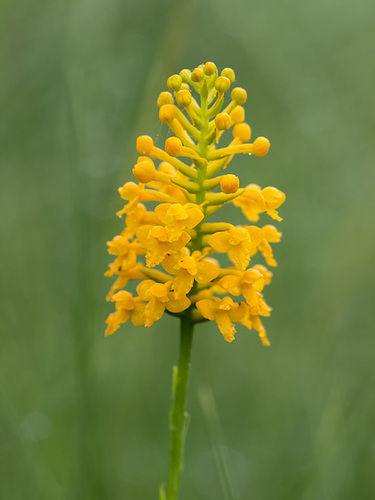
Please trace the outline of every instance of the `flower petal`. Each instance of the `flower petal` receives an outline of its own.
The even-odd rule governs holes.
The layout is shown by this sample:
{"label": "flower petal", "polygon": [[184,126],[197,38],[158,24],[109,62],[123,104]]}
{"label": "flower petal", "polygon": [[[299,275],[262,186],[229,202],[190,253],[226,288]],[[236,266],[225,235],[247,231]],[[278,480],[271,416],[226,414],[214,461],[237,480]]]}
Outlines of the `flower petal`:
{"label": "flower petal", "polygon": [[218,311],[216,315],[215,319],[220,330],[226,341],[231,342],[234,340],[234,336],[236,332],[235,326],[234,325],[230,319],[228,312],[224,311]]}
{"label": "flower petal", "polygon": [[215,320],[216,313],[217,309],[217,302],[209,299],[204,299],[197,302],[196,301],[196,306],[200,313],[201,313],[203,317],[212,321]]}
{"label": "flower petal", "polygon": [[218,232],[213,234],[208,237],[207,241],[210,246],[215,250],[221,253],[226,253],[229,249],[230,245],[229,244],[229,237],[230,237],[227,231],[223,231],[225,232]]}

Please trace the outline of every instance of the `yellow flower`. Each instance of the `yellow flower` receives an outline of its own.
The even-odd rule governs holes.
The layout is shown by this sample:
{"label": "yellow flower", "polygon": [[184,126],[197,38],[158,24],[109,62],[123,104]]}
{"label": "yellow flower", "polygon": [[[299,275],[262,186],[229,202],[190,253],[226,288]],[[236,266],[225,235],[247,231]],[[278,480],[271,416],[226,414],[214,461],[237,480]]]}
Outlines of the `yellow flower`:
{"label": "yellow flower", "polygon": [[262,240],[262,234],[260,229],[255,226],[243,227],[232,227],[226,231],[214,233],[207,238],[207,242],[215,251],[222,253],[227,253],[229,258],[239,269],[244,270],[249,263],[252,252],[256,253],[256,247]]}
{"label": "yellow flower", "polygon": [[239,304],[235,302],[229,297],[224,297],[222,300],[215,297],[211,299],[204,299],[196,302],[196,307],[202,315],[205,318],[216,322],[223,336],[229,342],[233,342],[236,331],[233,322],[240,322],[246,317],[246,305],[243,303]]}
{"label": "yellow flower", "polygon": [[196,251],[190,256],[186,251],[186,255],[171,254],[167,256],[162,263],[164,269],[171,274],[175,276],[172,286],[174,291],[175,298],[178,299],[189,293],[194,283],[194,279],[198,283],[209,283],[219,275],[220,270],[218,264],[208,259],[201,260],[203,256],[200,251]]}
{"label": "yellow flower", "polygon": [[251,221],[257,222],[259,219],[259,214],[265,212],[274,219],[279,221],[283,220],[279,216],[276,210],[285,200],[285,194],[273,187],[268,187],[261,189],[257,184],[249,184],[241,195],[233,200],[233,204],[241,208],[246,217]]}
{"label": "yellow flower", "polygon": [[145,324],[145,304],[143,304],[139,298],[131,296],[132,294],[123,290],[112,296],[111,300],[116,302],[116,312],[111,314],[107,320],[107,329],[105,333],[107,335],[114,333],[118,329],[121,324],[125,322],[130,318],[135,326],[139,326]]}
{"label": "yellow flower", "polygon": [[[247,99],[247,92],[242,87],[234,87],[235,75],[232,69],[226,68],[220,73],[211,61],[190,71],[185,69],[167,79],[168,91],[164,91],[158,96],[159,119],[173,133],[166,140],[163,148],[156,146],[149,135],[138,136],[136,147],[139,156],[132,170],[137,182],[126,182],[118,191],[127,204],[116,214],[126,214],[125,224],[118,235],[108,242],[108,252],[116,257],[105,274],[116,278],[107,298],[116,303],[116,310],[107,320],[107,334],[112,333],[129,318],[136,324],[150,326],[161,318],[165,311],[179,317],[187,316],[197,322],[208,320],[215,321],[226,340],[232,341],[235,333],[234,321],[257,330],[264,344],[269,345],[260,317],[269,315],[271,310],[263,298],[263,287],[270,282],[272,273],[260,263],[248,268],[251,259],[257,252],[262,253],[268,265],[276,266],[271,244],[280,241],[281,233],[272,225],[247,225],[245,220],[235,225],[217,218],[217,213],[225,203],[231,203],[240,208],[247,219],[256,223],[263,212],[278,222],[282,220],[277,211],[286,198],[283,192],[271,186],[263,188],[254,183],[241,188],[239,176],[224,172],[236,154],[250,154],[249,163],[267,154],[271,143],[263,136],[252,138],[252,131],[245,119],[244,105]],[[214,257],[215,252],[226,255],[235,267],[220,267]],[[126,290],[129,282],[134,282],[138,294],[135,298]],[[244,298],[245,302],[236,302],[229,296],[219,298],[224,294]],[[225,135],[226,146],[219,145]],[[216,221],[209,220],[215,213]]]}
{"label": "yellow flower", "polygon": [[143,280],[137,287],[137,292],[140,300],[147,302],[145,309],[145,326],[150,326],[155,322],[160,319],[166,309],[173,313],[180,313],[189,307],[191,302],[186,296],[179,299],[181,300],[176,300],[171,292],[170,293],[171,282],[165,283],[157,283],[152,280]]}
{"label": "yellow flower", "polygon": [[254,299],[254,294],[259,294],[263,289],[266,281],[260,271],[255,268],[251,268],[243,272],[236,274],[230,274],[223,277],[218,283],[223,289],[235,296],[243,295],[249,305],[251,304]]}
{"label": "yellow flower", "polygon": [[189,234],[184,231],[182,231],[180,235],[176,240],[174,236],[171,242],[171,237],[166,227],[159,225],[156,226],[146,225],[140,228],[137,232],[137,240],[144,246],[146,253],[146,258],[147,266],[153,267],[161,263],[164,259],[166,255],[175,253],[184,248],[191,238]]}
{"label": "yellow flower", "polygon": [[174,241],[178,239],[185,229],[191,229],[201,222],[204,216],[204,214],[198,206],[190,203],[184,205],[178,204],[162,203],[155,208],[155,213],[160,222],[165,225],[168,235],[170,241]]}

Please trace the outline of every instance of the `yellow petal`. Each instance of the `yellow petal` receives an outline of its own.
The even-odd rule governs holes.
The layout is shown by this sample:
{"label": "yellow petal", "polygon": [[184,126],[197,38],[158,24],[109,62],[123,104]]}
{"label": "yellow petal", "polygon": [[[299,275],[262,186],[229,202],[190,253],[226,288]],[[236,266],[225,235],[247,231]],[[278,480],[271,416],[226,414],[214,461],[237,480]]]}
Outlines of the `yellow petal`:
{"label": "yellow petal", "polygon": [[197,206],[193,206],[193,207],[187,209],[188,218],[186,222],[186,227],[187,227],[191,229],[198,225],[202,220],[204,216],[201,209]]}
{"label": "yellow petal", "polygon": [[130,310],[134,309],[134,299],[131,293],[124,290],[122,290],[113,295],[112,300],[116,302],[116,307],[118,306],[119,309],[125,309]]}
{"label": "yellow petal", "polygon": [[270,346],[270,343],[267,337],[265,328],[264,327],[261,322],[260,318],[257,316],[251,316],[251,318],[252,324],[254,329],[258,331],[260,338],[264,346]]}
{"label": "yellow petal", "polygon": [[197,273],[195,276],[195,280],[200,283],[208,283],[216,278],[220,274],[220,270],[217,264],[204,260],[197,263]]}
{"label": "yellow petal", "polygon": [[272,249],[268,242],[265,239],[259,246],[259,248],[265,259],[268,265],[275,267],[277,266],[277,263],[274,258]]}
{"label": "yellow petal", "polygon": [[246,270],[241,279],[241,283],[243,287],[246,284],[250,285],[256,289],[256,291],[257,291],[261,292],[264,287],[265,283],[265,279],[262,273],[254,267],[253,268]]}
{"label": "yellow petal", "polygon": [[218,309],[226,311],[230,311],[231,309],[236,308],[238,307],[238,303],[234,302],[232,298],[228,296],[226,296],[220,300],[220,302],[218,305]]}
{"label": "yellow petal", "polygon": [[263,240],[264,236],[263,230],[256,226],[247,226],[247,231],[249,232],[252,246],[255,247]]}
{"label": "yellow petal", "polygon": [[173,275],[177,273],[174,267],[177,263],[179,259],[179,255],[175,253],[174,254],[168,255],[167,254],[163,261],[162,265],[166,272]]}
{"label": "yellow petal", "polygon": [[173,281],[173,286],[175,298],[179,299],[187,294],[191,289],[193,285],[194,281],[194,276],[190,275],[188,271],[182,269],[176,273],[176,277]]}
{"label": "yellow petal", "polygon": [[277,231],[277,230],[274,226],[270,225],[265,225],[262,229],[264,239],[269,242],[279,242],[281,238],[282,234],[282,233]]}
{"label": "yellow petal", "polygon": [[122,309],[110,314],[106,321],[107,325],[107,330],[106,328],[105,334],[106,336],[112,334],[119,328],[121,324],[125,322],[129,319],[130,313],[128,310]]}
{"label": "yellow petal", "polygon": [[146,304],[142,303],[143,302],[138,302],[135,308],[131,313],[131,319],[132,323],[136,326],[140,326],[145,325],[145,320],[146,322],[145,316],[145,312]]}
{"label": "yellow petal", "polygon": [[265,266],[258,264],[252,267],[255,269],[259,271],[262,275],[265,281],[265,285],[270,284],[273,273],[266,268]]}
{"label": "yellow petal", "polygon": [[179,298],[178,300],[174,298],[170,294],[170,299],[166,305],[166,307],[170,312],[175,313],[181,312],[187,309],[191,304],[191,303],[190,299],[185,296]]}
{"label": "yellow petal", "polygon": [[172,205],[169,203],[162,203],[155,207],[154,211],[156,215],[161,222],[165,224],[167,224],[171,221],[167,218],[167,214],[169,207]]}
{"label": "yellow petal", "polygon": [[245,270],[250,260],[250,256],[249,245],[245,243],[240,244],[235,246],[231,246],[228,250],[228,255],[230,259],[235,265],[239,270]]}
{"label": "yellow petal", "polygon": [[230,293],[235,296],[239,296],[242,292],[240,283],[241,277],[240,275],[227,275],[222,278],[218,283],[222,288]]}
{"label": "yellow petal", "polygon": [[224,311],[218,311],[216,315],[215,319],[220,330],[226,341],[231,342],[234,340],[234,336],[236,332],[235,326],[234,325],[230,319],[228,312]]}
{"label": "yellow petal", "polygon": [[245,283],[242,288],[242,292],[245,299],[248,305],[253,307],[257,307],[262,296],[259,292],[257,292],[253,286]]}
{"label": "yellow petal", "polygon": [[160,302],[155,298],[151,298],[145,309],[145,326],[150,326],[155,322],[161,318],[164,312],[165,308],[165,304]]}
{"label": "yellow petal", "polygon": [[232,321],[240,323],[249,328],[251,328],[251,323],[249,317],[249,310],[247,306],[244,302],[240,302],[239,307],[233,309],[229,312],[229,316]]}
{"label": "yellow petal", "polygon": [[150,287],[149,291],[150,295],[155,298],[160,302],[167,302],[168,300],[168,293],[170,288],[170,284],[156,283],[155,283]]}
{"label": "yellow petal", "polygon": [[223,231],[225,232],[218,232],[213,234],[208,237],[207,242],[213,249],[221,253],[226,253],[229,249],[230,245],[229,244],[229,235],[227,231]]}
{"label": "yellow petal", "polygon": [[150,289],[155,283],[155,281],[151,280],[143,280],[137,285],[136,289],[137,293],[141,300],[145,300],[146,301],[150,300],[151,296]]}
{"label": "yellow petal", "polygon": [[174,268],[175,268],[175,270],[183,269],[193,276],[197,275],[197,263],[194,258],[193,258],[189,256],[185,256],[181,258],[180,258],[176,264]]}
{"label": "yellow petal", "polygon": [[217,310],[217,304],[215,301],[208,299],[204,299],[197,302],[196,301],[196,306],[200,313],[201,313],[203,317],[212,321],[216,319],[215,318]]}

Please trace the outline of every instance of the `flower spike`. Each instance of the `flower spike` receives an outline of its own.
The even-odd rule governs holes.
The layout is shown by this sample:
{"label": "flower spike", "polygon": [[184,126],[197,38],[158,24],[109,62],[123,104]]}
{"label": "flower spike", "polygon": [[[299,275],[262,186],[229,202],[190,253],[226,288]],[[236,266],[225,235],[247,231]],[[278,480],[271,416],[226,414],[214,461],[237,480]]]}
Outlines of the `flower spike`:
{"label": "flower spike", "polygon": [[[167,138],[163,147],[157,147],[149,135],[138,136],[136,147],[139,157],[132,171],[137,182],[127,182],[119,190],[121,197],[128,203],[117,214],[126,214],[125,225],[121,233],[108,242],[108,252],[115,258],[105,275],[117,277],[107,298],[115,303],[115,310],[107,320],[107,335],[114,333],[122,324],[129,320],[135,325],[151,326],[167,312],[178,317],[189,317],[192,322],[215,321],[225,340],[234,341],[236,331],[235,322],[257,331],[263,345],[270,345],[261,318],[269,316],[271,309],[264,300],[263,291],[273,275],[265,266],[253,262],[254,256],[264,259],[269,266],[277,266],[271,245],[280,241],[281,233],[272,225],[255,226],[262,213],[277,221],[283,220],[277,211],[285,199],[284,193],[272,186],[262,188],[256,184],[241,186],[239,176],[224,172],[236,154],[247,154],[263,158],[268,152],[271,143],[264,137],[258,137],[250,143],[252,131],[245,119],[246,90],[233,85],[236,79],[234,71],[228,67],[219,72],[214,62],[208,62],[190,70],[186,69],[167,78],[167,89],[158,95],[159,118],[170,130],[172,135]],[[216,221],[209,218],[228,202],[241,209],[243,215],[252,225],[242,221]],[[225,254],[229,260],[229,267],[221,266],[215,258],[216,254]],[[136,282],[134,297],[126,288],[129,282]],[[249,163],[258,160],[249,157]],[[219,146],[224,137],[226,142]]]}

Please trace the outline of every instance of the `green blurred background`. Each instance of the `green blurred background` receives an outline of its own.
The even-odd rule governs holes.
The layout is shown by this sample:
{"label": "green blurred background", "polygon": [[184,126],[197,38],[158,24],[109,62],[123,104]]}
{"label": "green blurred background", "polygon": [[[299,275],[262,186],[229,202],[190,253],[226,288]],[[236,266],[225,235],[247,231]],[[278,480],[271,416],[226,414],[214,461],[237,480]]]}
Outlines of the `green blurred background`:
{"label": "green blurred background", "polygon": [[[342,500],[375,498],[374,301],[375,297],[374,169],[375,147],[374,53],[375,7],[373,0],[355,2],[333,0],[252,2],[243,0],[159,1],[86,0],[15,2],[1,1],[1,200],[0,498],[15,500],[76,500],[116,499],[143,500],[157,498],[157,487],[167,477],[168,421],[172,367],[178,354],[178,322],[168,316],[149,329],[126,324],[111,338],[104,338],[104,320],[113,307],[104,300],[112,280],[102,277],[109,260],[104,243],[122,229],[114,212],[123,206],[116,188],[132,178],[136,135],[150,134],[162,145],[169,131],[158,120],[156,99],[171,74],[212,59],[220,69],[229,66],[236,71],[236,84],[248,89],[247,118],[255,135],[266,135],[273,145],[266,158],[236,157],[232,169],[246,183],[276,186],[288,195],[281,210],[283,241],[274,248],[278,264],[272,285],[264,292],[274,314],[264,321],[273,346],[264,349],[255,333],[239,327],[235,343],[226,344],[214,324],[199,325],[195,339],[188,405],[192,418],[188,436],[181,500],[227,500],[214,456],[198,394],[208,386],[215,396],[235,500]],[[238,211],[225,213],[232,220],[242,221]]]}

